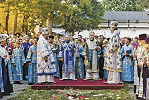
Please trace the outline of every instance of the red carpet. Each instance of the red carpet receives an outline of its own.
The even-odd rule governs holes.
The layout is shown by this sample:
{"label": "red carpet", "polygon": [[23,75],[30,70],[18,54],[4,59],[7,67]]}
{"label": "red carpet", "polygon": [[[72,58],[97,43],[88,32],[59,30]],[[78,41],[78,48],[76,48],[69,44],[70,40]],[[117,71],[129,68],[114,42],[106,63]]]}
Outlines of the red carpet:
{"label": "red carpet", "polygon": [[93,90],[108,89],[121,89],[123,88],[123,84],[105,84],[102,82],[106,82],[106,79],[102,79],[101,81],[85,81],[82,79],[77,79],[77,81],[60,81],[59,79],[55,79],[56,84],[36,84],[32,85],[32,89],[43,90],[58,89],[71,89],[69,88],[78,89],[84,89],[82,90],[87,89]]}

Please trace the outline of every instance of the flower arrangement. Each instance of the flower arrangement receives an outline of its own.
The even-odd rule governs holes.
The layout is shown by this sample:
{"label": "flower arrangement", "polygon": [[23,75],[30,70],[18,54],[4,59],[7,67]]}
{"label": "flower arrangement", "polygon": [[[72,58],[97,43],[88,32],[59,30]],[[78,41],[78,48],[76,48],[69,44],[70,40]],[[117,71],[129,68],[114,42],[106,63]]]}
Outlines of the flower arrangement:
{"label": "flower arrangement", "polygon": [[18,96],[14,97],[13,97],[9,100],[38,100],[36,99],[41,100],[133,100],[127,91],[128,91],[127,89],[115,90],[76,90],[72,89],[58,90],[33,90],[29,88],[30,89],[27,89],[23,91]]}

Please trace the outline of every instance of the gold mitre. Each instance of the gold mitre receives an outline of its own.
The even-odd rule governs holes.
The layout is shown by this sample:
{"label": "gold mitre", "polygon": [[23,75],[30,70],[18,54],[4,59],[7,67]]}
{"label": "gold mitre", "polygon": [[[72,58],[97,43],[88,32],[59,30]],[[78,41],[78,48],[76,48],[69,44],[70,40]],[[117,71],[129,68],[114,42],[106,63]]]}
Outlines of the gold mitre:
{"label": "gold mitre", "polygon": [[95,35],[95,33],[93,32],[89,32],[89,35]]}

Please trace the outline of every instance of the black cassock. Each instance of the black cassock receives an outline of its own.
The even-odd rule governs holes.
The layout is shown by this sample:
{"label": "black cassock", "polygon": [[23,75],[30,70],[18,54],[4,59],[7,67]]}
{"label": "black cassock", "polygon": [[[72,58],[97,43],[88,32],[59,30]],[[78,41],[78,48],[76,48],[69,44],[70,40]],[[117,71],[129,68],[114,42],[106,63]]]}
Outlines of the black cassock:
{"label": "black cassock", "polygon": [[146,92],[147,80],[145,79],[149,78],[149,73],[147,65],[143,65],[143,71],[142,75],[143,79],[143,92],[146,96]]}
{"label": "black cassock", "polygon": [[1,88],[0,90],[0,100],[3,96],[1,92]]}
{"label": "black cassock", "polygon": [[101,49],[100,58],[98,58],[98,62],[97,65],[98,63],[99,73],[99,77],[102,78],[104,77],[104,68],[103,70],[104,63],[103,50],[103,48],[102,43],[98,43],[98,45]]}
{"label": "black cassock", "polygon": [[2,95],[0,96],[4,95],[2,96],[7,95],[11,95],[9,94],[13,92],[13,90],[12,84],[10,84],[9,74],[8,69],[8,63],[5,67],[5,63],[3,58],[2,60],[2,72],[3,78],[4,88],[4,92],[0,94]]}

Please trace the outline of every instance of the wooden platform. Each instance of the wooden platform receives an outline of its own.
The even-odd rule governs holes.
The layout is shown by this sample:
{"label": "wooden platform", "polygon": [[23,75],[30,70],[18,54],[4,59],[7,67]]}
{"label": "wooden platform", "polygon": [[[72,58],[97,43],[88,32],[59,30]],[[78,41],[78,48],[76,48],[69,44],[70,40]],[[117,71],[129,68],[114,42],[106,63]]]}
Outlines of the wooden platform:
{"label": "wooden platform", "polygon": [[109,89],[121,89],[123,88],[123,84],[107,84],[103,83],[106,82],[106,79],[103,79],[99,81],[85,81],[82,79],[77,79],[77,81],[60,81],[59,79],[55,79],[56,84],[35,84],[31,86],[32,89],[39,90],[43,90],[58,89],[68,89],[72,88],[74,89],[89,90],[94,90]]}

